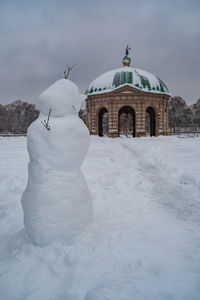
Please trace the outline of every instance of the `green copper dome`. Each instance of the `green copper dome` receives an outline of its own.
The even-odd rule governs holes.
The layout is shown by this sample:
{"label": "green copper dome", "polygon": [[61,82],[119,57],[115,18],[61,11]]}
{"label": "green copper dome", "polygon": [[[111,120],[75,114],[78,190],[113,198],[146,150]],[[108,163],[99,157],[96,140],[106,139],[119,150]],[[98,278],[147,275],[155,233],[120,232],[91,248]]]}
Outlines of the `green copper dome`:
{"label": "green copper dome", "polygon": [[115,89],[125,85],[129,85],[133,87],[141,90],[145,92],[149,92],[165,94],[169,95],[169,91],[167,87],[164,82],[154,75],[146,71],[126,66],[118,69],[112,70],[103,74],[95,79],[89,86],[86,91],[86,94],[96,94],[100,93],[109,92]]}

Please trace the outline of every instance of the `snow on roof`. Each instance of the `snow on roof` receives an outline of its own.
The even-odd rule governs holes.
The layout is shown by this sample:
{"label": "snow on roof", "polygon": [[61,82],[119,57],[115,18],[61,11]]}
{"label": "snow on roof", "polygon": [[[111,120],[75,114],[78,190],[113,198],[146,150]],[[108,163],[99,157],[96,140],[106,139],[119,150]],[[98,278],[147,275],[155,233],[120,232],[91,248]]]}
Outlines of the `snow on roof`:
{"label": "snow on roof", "polygon": [[86,94],[96,94],[113,91],[115,89],[125,85],[129,85],[146,92],[160,93],[165,94],[170,94],[168,89],[164,82],[162,82],[159,78],[152,74],[148,72],[143,70],[130,67],[120,67],[122,68],[115,69],[107,72],[101,75],[91,82],[89,86],[86,91]]}

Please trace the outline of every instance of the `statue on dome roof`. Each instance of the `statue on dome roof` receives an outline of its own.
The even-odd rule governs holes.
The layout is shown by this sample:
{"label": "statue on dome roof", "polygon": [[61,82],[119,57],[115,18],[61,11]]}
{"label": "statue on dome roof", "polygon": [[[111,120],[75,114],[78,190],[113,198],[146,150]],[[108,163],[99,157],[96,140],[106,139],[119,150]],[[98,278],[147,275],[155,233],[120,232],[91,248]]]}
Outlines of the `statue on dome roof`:
{"label": "statue on dome roof", "polygon": [[127,66],[130,67],[131,59],[129,56],[129,50],[131,49],[127,43],[127,45],[125,51],[125,56],[123,58],[123,62],[122,60],[123,66]]}
{"label": "statue on dome roof", "polygon": [[127,43],[127,45],[125,51],[126,56],[128,57],[129,53],[129,49],[130,51],[131,49]]}

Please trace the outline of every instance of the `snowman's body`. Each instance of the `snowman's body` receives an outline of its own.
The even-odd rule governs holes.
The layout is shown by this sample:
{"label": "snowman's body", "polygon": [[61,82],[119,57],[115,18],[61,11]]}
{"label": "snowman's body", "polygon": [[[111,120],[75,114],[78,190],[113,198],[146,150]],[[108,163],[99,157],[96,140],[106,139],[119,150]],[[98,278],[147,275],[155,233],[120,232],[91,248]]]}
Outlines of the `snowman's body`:
{"label": "snowman's body", "polygon": [[[92,218],[92,200],[87,185],[81,172],[80,167],[88,151],[90,138],[88,130],[84,124],[79,118],[77,112],[79,110],[81,99],[77,88],[71,81],[63,79],[58,81],[48,89],[40,96],[38,104],[41,112],[39,117],[36,121],[32,123],[28,130],[27,140],[30,159],[29,166],[29,173],[27,186],[22,197],[22,204],[24,212],[24,223],[26,231],[34,244],[39,245],[44,245],[56,240],[69,242],[78,232],[82,231]],[[41,123],[48,118],[49,109],[52,110],[49,121],[50,131]]]}

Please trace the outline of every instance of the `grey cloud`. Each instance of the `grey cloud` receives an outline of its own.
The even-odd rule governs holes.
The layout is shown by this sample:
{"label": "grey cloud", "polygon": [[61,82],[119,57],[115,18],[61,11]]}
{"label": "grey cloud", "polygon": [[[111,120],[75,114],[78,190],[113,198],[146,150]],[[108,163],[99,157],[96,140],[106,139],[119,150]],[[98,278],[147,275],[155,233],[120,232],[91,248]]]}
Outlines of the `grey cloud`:
{"label": "grey cloud", "polygon": [[132,47],[132,65],[146,70],[160,77],[169,87],[173,95],[180,95],[189,102],[194,102],[200,97],[199,86],[199,67],[200,39],[198,11],[199,5],[197,1],[133,1],[124,0],[108,1],[100,1],[41,1],[14,1],[0,2],[0,103],[10,102],[18,98],[33,102],[38,95],[53,82],[63,76],[65,64],[78,63],[71,74],[71,79],[77,83],[82,92],[93,79],[102,73],[121,66],[121,61],[127,41]]}

